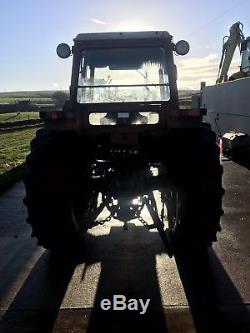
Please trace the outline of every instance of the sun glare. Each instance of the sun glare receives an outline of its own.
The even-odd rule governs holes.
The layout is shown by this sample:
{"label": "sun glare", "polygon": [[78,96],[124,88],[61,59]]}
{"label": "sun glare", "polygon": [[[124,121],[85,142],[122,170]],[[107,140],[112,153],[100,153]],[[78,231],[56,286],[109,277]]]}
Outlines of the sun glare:
{"label": "sun glare", "polygon": [[112,25],[112,29],[115,31],[145,31],[154,30],[152,25],[148,22],[146,22],[141,20],[137,20],[135,21],[122,21],[116,24],[114,24]]}

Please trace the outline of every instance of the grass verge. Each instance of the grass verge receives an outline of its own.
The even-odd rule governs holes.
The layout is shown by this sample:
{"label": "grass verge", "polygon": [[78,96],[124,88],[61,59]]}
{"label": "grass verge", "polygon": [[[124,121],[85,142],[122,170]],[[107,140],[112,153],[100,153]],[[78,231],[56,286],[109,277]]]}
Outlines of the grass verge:
{"label": "grass verge", "polygon": [[0,194],[6,191],[7,190],[24,176],[25,170],[25,163],[23,163],[9,170],[3,174],[0,174]]}
{"label": "grass verge", "polygon": [[33,138],[38,128],[33,128],[29,129],[24,129],[12,132],[0,132],[0,192],[4,191],[23,176],[25,168],[25,157],[29,154],[30,148],[30,142]]}
{"label": "grass verge", "polygon": [[39,112],[18,112],[16,113],[6,113],[0,114],[0,122],[13,122],[26,120],[35,119],[39,119]]}

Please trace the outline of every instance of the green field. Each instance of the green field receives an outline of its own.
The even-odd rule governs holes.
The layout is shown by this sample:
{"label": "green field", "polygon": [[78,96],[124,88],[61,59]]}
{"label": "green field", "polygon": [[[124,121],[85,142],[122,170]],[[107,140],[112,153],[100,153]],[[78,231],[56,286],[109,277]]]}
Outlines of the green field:
{"label": "green field", "polygon": [[[22,166],[26,157],[29,153],[30,147],[30,142],[35,135],[38,128],[34,128],[21,129],[14,131],[0,131],[0,192],[6,189],[23,175],[24,168]],[[30,100],[30,104],[54,104],[55,102],[54,95],[56,91],[21,91],[17,92],[0,92],[0,104],[10,103],[18,105],[18,101]],[[39,119],[39,113],[29,108],[28,112],[0,113],[0,122],[13,122],[31,119]],[[68,90],[63,92],[68,95]]]}
{"label": "green field", "polygon": [[29,152],[29,146],[30,142],[35,135],[37,128],[28,129],[20,130],[12,132],[4,133],[0,133],[0,175],[4,174],[11,169],[23,163],[26,157]]}
{"label": "green field", "polygon": [[39,112],[19,112],[17,113],[6,113],[0,114],[0,122],[6,122],[19,121],[33,119],[39,119]]}
{"label": "green field", "polygon": [[34,97],[25,98],[15,97],[1,97],[0,95],[0,104],[3,103],[17,103],[19,101],[30,100],[31,103],[38,104],[49,104],[54,102],[52,98],[48,98]]}
{"label": "green field", "polygon": [[[21,91],[19,92],[0,92],[0,104],[3,103],[16,103],[19,101],[30,100],[31,103],[36,104],[47,104],[54,103],[53,95],[59,91]],[[61,91],[68,95],[70,93],[67,91]]]}
{"label": "green field", "polygon": [[27,129],[10,132],[0,132],[0,193],[4,191],[23,176],[24,172],[24,164],[26,156],[29,154],[30,148],[30,142],[36,134],[37,128],[33,128],[31,129]]}
{"label": "green field", "polygon": [[192,101],[191,100],[191,96],[186,96],[188,97],[181,97],[179,100],[180,108],[191,108]]}
{"label": "green field", "polygon": [[30,148],[30,142],[33,138],[38,128],[28,129],[20,130],[12,132],[0,132],[0,193],[8,189],[10,186],[23,177],[25,168],[24,164],[26,156],[29,154]]}

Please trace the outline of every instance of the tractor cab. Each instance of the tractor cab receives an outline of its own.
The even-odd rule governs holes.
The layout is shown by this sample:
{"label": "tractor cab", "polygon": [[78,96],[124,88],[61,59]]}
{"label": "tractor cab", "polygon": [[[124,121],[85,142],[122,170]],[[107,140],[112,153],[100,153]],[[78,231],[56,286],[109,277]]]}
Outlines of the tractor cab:
{"label": "tractor cab", "polygon": [[247,37],[243,42],[241,46],[242,59],[241,68],[242,72],[243,72],[248,76],[250,76],[250,37]]}
{"label": "tractor cab", "polygon": [[172,37],[168,32],[162,31],[160,32],[126,32],[78,34],[74,41],[72,50],[65,44],[59,44],[57,51],[58,57],[65,58],[73,53],[73,64],[70,94],[70,105],[77,112],[81,122],[87,126],[104,125],[108,126],[113,125],[123,126],[128,125],[157,125],[161,120],[161,113],[171,109],[177,110],[179,106],[176,82],[176,67],[173,60],[173,52],[183,55],[189,51],[189,44],[182,40],[175,45],[172,41]]}

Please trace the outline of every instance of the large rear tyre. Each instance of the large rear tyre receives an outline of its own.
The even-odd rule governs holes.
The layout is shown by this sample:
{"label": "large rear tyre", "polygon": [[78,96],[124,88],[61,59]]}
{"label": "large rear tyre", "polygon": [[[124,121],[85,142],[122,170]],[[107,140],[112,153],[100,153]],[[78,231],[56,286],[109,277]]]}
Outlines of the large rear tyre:
{"label": "large rear tyre", "polygon": [[24,181],[26,189],[26,195],[24,202],[27,207],[28,213],[28,217],[27,222],[32,226],[32,236],[37,238],[39,245],[51,250],[64,250],[69,251],[72,247],[76,245],[79,238],[78,230],[79,226],[77,222],[84,207],[84,202],[87,202],[89,189],[88,181],[89,163],[87,158],[88,154],[82,145],[80,138],[71,133],[63,134],[59,134],[51,133],[45,130],[38,130],[36,137],[31,143],[31,152],[26,159],[27,171]]}
{"label": "large rear tyre", "polygon": [[186,247],[198,248],[210,246],[213,242],[217,240],[216,233],[221,230],[220,225],[220,218],[223,213],[222,206],[222,199],[224,192],[222,185],[222,179],[223,169],[220,163],[220,154],[215,135],[209,128],[198,128],[194,129],[183,129],[177,130],[169,134],[167,141],[167,157],[164,162],[166,166],[169,178],[173,184],[174,189],[166,193],[166,201],[168,209],[168,215],[169,225],[175,246],[179,248]]}

